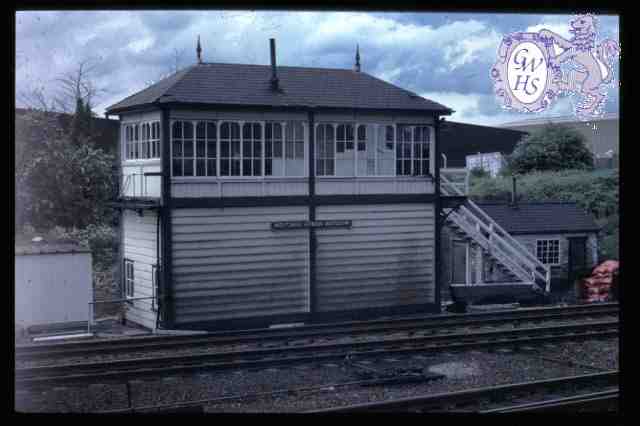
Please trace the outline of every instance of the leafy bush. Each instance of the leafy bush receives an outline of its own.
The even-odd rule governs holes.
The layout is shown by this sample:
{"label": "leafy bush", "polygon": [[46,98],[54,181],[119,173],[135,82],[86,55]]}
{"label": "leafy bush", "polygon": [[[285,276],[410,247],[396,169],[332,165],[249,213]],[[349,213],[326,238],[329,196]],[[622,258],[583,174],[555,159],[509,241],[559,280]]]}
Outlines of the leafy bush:
{"label": "leafy bush", "polygon": [[610,259],[619,260],[619,216],[615,214],[597,221],[598,225],[602,227],[599,235],[598,248],[599,259]]}
{"label": "leafy bush", "polygon": [[474,179],[478,179],[487,178],[491,177],[491,174],[486,170],[480,167],[475,167],[470,170],[470,177]]}
{"label": "leafy bush", "polygon": [[115,223],[115,211],[105,204],[112,199],[117,183],[116,177],[113,171],[114,157],[99,149],[94,148],[91,143],[73,145],[64,137],[47,141],[30,156],[16,173],[16,217],[21,222],[16,225],[30,224],[39,230],[46,230],[58,226],[66,228],[83,228],[91,224]]}
{"label": "leafy bush", "polygon": [[91,224],[81,229],[74,228],[70,230],[65,230],[59,227],[55,228],[52,232],[57,238],[68,239],[75,241],[90,248],[92,252],[94,266],[101,271],[106,270],[114,264],[118,252],[119,244],[117,229],[111,226],[102,224],[99,225]]}
{"label": "leafy bush", "polygon": [[[591,172],[580,170],[565,170],[554,172],[537,172],[519,176],[517,180],[517,192],[518,200],[527,201],[570,201],[575,202],[598,218],[602,218],[618,213],[618,174],[616,170],[600,170]],[[509,176],[500,176],[494,179],[481,179],[470,182],[470,196],[476,199],[488,201],[507,201],[511,199],[512,181]]]}
{"label": "leafy bush", "polygon": [[513,173],[527,173],[533,171],[545,171],[550,170],[555,171],[569,169],[578,169],[593,170],[593,158],[585,143],[584,136],[571,127],[549,123],[549,124],[531,133],[519,141],[515,147],[513,152],[507,159],[507,169]]}

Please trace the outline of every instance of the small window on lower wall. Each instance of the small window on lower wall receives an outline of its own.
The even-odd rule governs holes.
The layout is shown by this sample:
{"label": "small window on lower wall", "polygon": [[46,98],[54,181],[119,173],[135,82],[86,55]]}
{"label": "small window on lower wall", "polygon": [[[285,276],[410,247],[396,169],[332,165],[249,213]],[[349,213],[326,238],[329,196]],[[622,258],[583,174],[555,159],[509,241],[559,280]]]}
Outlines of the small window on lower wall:
{"label": "small window on lower wall", "polygon": [[158,269],[157,265],[152,265],[151,275],[152,279],[152,310],[156,312],[158,305],[158,303],[156,299],[157,298],[159,293],[158,290]]}
{"label": "small window on lower wall", "polygon": [[543,240],[537,240],[536,245],[536,253],[537,257],[543,264],[550,265],[556,265],[560,264],[560,239],[545,239]]}
{"label": "small window on lower wall", "polygon": [[124,282],[125,298],[134,298],[134,285],[135,281],[134,274],[134,261],[125,258],[124,263]]}

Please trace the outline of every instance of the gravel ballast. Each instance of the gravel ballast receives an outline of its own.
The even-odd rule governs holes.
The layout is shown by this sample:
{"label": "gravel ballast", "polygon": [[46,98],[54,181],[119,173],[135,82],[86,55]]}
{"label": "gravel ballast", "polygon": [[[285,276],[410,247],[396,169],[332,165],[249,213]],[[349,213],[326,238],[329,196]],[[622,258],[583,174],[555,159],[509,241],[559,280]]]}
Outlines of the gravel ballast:
{"label": "gravel ballast", "polygon": [[[294,412],[427,394],[454,391],[472,388],[591,373],[618,368],[618,339],[567,342],[517,351],[503,349],[492,351],[472,351],[461,353],[418,354],[325,363],[282,368],[217,372],[209,374],[129,382],[131,401],[135,407],[244,395],[263,392],[319,386],[325,388],[320,392],[288,392],[275,396],[224,400],[207,404],[206,412]],[[59,389],[42,394],[29,392],[16,394],[16,407],[19,411],[70,412],[95,411],[128,407],[127,386],[123,384]],[[368,386],[353,385],[343,387],[330,385],[361,380],[364,373],[371,370],[386,371],[426,371],[435,366],[436,371],[450,377],[420,383]]]}

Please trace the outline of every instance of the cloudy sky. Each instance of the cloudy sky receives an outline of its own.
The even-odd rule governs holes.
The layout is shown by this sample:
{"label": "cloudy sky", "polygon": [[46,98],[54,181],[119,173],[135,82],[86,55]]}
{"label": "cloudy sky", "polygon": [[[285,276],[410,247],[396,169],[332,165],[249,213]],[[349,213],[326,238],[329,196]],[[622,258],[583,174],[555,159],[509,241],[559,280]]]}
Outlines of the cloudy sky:
{"label": "cloudy sky", "polygon": [[[277,38],[278,65],[348,68],[353,67],[355,47],[359,43],[363,71],[457,110],[451,120],[490,125],[527,118],[524,114],[505,111],[494,97],[489,72],[496,59],[496,53],[503,35],[517,31],[537,31],[545,27],[568,38],[570,15],[443,13],[306,12],[174,11],[17,12],[16,20],[16,103],[22,107],[22,94],[41,88],[50,97],[55,91],[58,77],[76,68],[81,61],[88,60],[94,65],[92,80],[102,91],[93,110],[102,116],[106,107],[140,90],[178,66],[188,66],[196,62],[195,46],[197,35],[201,36],[204,62],[218,62],[269,64],[269,38]],[[619,39],[619,20],[617,16],[598,16],[598,42],[605,38]],[[610,89],[605,112],[618,112],[618,65],[615,66],[614,88]],[[544,115],[571,115],[573,98],[565,97]]]}

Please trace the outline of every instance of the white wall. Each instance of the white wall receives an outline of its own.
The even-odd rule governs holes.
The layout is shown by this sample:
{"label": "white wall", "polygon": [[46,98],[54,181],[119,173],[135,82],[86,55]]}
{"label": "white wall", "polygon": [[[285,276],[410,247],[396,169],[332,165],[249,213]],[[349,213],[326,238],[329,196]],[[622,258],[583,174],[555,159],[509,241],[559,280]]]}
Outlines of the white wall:
{"label": "white wall", "polygon": [[15,255],[15,323],[23,326],[61,322],[86,321],[88,317],[88,302],[92,300],[92,261],[90,253],[58,253],[54,254]]}

